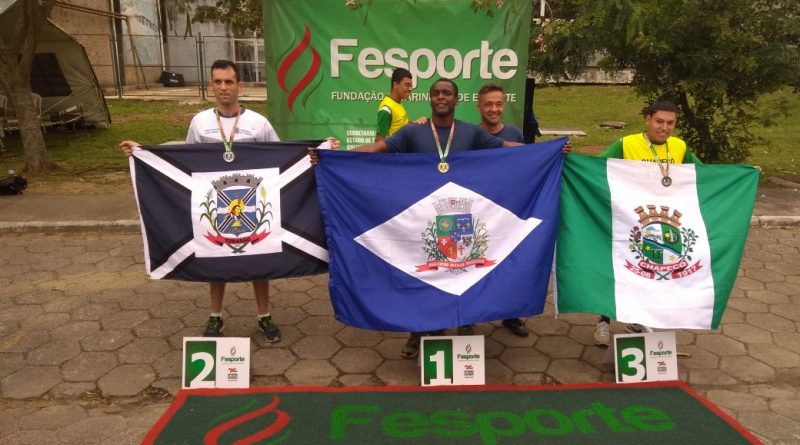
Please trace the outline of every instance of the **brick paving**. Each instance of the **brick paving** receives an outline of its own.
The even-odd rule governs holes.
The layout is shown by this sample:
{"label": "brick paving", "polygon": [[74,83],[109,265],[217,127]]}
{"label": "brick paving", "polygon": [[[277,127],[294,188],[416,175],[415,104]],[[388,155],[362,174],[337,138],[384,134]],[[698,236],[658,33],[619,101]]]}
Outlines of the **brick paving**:
{"label": "brick paving", "polygon": [[[199,335],[207,319],[209,303],[206,284],[148,280],[144,273],[140,234],[125,231],[105,233],[24,233],[0,235],[0,387],[0,441],[4,444],[138,444],[180,387],[181,337]],[[678,330],[679,350],[692,356],[679,359],[680,378],[732,415],[766,444],[800,444],[800,227],[752,228],[737,282],[719,331]],[[334,386],[418,385],[419,373],[416,362],[398,357],[406,334],[370,331],[344,326],[335,320],[329,299],[326,275],[272,281],[272,314],[284,332],[282,342],[268,345],[256,330],[255,305],[249,284],[230,284],[225,299],[226,335],[252,337],[253,386],[311,385]],[[486,336],[487,384],[527,384],[613,381],[613,371],[602,361],[605,350],[592,345],[595,315],[567,314],[555,319],[549,302],[543,315],[529,319],[530,337],[518,339],[497,323],[479,324],[477,333]],[[622,326],[614,322],[612,332],[622,332]]]}

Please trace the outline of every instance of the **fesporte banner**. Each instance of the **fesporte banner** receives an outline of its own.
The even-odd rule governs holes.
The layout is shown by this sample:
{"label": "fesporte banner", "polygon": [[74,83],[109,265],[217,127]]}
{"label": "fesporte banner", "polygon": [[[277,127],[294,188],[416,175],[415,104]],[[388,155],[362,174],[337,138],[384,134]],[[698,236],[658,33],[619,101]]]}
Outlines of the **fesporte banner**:
{"label": "fesporte banner", "polygon": [[348,2],[337,0],[264,0],[263,5],[269,118],[282,140],[318,139],[333,135],[341,140],[343,149],[373,142],[378,103],[390,89],[392,71],[397,67],[407,68],[414,74],[415,88],[409,100],[404,102],[410,120],[430,115],[428,91],[433,82],[440,77],[451,78],[458,84],[460,103],[456,110],[456,118],[477,124],[481,119],[475,107],[479,87],[489,82],[501,84],[508,95],[504,121],[521,127],[523,117],[524,91],[527,68],[531,2],[527,0],[509,0],[492,2],[492,10],[472,11],[470,0],[355,0]]}

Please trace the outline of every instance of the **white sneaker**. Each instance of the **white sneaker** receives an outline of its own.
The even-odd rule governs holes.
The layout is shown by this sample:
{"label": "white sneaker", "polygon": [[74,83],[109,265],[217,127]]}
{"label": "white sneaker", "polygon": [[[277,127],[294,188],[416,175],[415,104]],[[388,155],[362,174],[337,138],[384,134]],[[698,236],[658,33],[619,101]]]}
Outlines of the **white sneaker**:
{"label": "white sneaker", "polygon": [[654,332],[653,328],[636,323],[632,323],[630,324],[626,324],[625,329],[626,333],[647,333]]}
{"label": "white sneaker", "polygon": [[610,340],[609,323],[605,321],[601,321],[597,323],[596,329],[594,333],[594,344],[600,346],[607,346],[610,344]]}

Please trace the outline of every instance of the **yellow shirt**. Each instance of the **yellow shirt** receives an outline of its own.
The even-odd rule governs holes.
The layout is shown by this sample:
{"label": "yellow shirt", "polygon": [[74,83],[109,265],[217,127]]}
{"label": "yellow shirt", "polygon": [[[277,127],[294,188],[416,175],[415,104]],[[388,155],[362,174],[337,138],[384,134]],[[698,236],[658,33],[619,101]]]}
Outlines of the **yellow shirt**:
{"label": "yellow shirt", "polygon": [[402,104],[397,102],[387,95],[380,103],[378,109],[378,126],[377,133],[386,137],[390,136],[403,126],[409,122],[406,112]]}
{"label": "yellow shirt", "polygon": [[[599,155],[600,157],[613,158],[619,158],[631,160],[638,160],[648,162],[654,162],[655,160],[648,141],[643,132],[631,135],[625,136],[613,144],[605,151]],[[669,137],[664,144],[652,144],[659,158],[659,162],[667,162],[667,146],[669,149],[669,162],[674,164],[689,163],[693,163],[697,164],[701,163],[692,152],[688,151],[684,141],[675,137]]]}

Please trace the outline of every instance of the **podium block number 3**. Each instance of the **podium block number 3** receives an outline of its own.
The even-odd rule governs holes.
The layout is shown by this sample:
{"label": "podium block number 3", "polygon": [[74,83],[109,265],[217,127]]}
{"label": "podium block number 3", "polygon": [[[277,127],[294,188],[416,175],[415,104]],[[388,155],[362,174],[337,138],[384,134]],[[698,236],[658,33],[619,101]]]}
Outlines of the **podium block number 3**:
{"label": "podium block number 3", "polygon": [[617,359],[618,365],[619,381],[626,382],[637,382],[647,380],[645,349],[644,337],[631,337],[627,338],[617,338],[617,350],[618,355]]}

